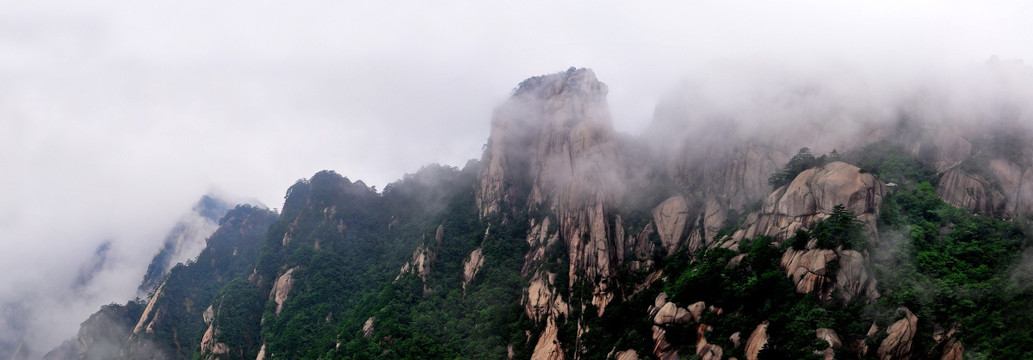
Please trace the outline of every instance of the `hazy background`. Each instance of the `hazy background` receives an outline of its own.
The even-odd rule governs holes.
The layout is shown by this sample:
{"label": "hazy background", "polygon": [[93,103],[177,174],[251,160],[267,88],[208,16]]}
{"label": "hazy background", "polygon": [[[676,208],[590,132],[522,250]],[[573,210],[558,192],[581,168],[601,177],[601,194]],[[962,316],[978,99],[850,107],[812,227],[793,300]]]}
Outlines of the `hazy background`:
{"label": "hazy background", "polygon": [[[176,1],[136,2],[8,1],[0,7],[0,339],[27,334],[34,351],[43,352],[75,333],[79,323],[102,304],[130,299],[165,231],[205,192],[216,191],[255,198],[272,208],[281,207],[284,190],[296,180],[326,168],[379,188],[430,161],[458,166],[479,155],[488,135],[491,112],[523,78],[577,67],[591,67],[610,90],[609,101],[617,130],[635,134],[647,127],[658,100],[685,79],[699,78],[716,64],[747,64],[755,74],[771,63],[800,72],[836,77],[835,69],[850,68],[865,76],[919,78],[916,73],[943,73],[997,56],[1003,60],[1033,59],[1033,2],[876,1],[694,2],[679,4],[648,2],[506,2]],[[98,253],[106,260],[87,285],[72,286],[83,269],[90,269]]]}

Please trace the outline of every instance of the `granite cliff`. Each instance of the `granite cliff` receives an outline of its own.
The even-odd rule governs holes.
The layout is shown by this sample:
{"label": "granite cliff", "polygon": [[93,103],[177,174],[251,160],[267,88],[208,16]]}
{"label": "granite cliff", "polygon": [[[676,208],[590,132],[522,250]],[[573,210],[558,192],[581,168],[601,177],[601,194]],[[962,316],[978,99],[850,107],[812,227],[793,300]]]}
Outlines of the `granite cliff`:
{"label": "granite cliff", "polygon": [[[743,130],[748,119],[692,117],[674,103],[659,106],[654,124],[640,137],[616,133],[607,103],[608,88],[589,68],[528,78],[493,112],[489,137],[482,156],[460,168],[432,164],[378,191],[327,170],[290,186],[280,215],[253,208],[231,209],[196,261],[173,268],[146,302],[107,307],[84,324],[74,351],[55,351],[53,358],[90,358],[95,352],[121,358],[376,358],[673,359],[692,356],[705,359],[823,358],[956,359],[967,353],[1014,354],[1029,350],[1023,343],[999,347],[1000,339],[1020,339],[1029,332],[1019,324],[1033,316],[1021,307],[1033,294],[1017,286],[1000,296],[978,291],[1013,281],[1020,254],[1030,248],[1020,222],[1033,208],[1027,129],[939,128],[914,119],[890,126],[871,119],[845,139],[815,139],[826,132],[844,135],[828,122],[794,123],[761,131]],[[1014,312],[1006,328],[973,319],[991,305]],[[801,162],[791,154],[811,140],[830,148]],[[100,335],[118,339],[117,346],[92,346]],[[102,331],[92,324],[112,324]]]}

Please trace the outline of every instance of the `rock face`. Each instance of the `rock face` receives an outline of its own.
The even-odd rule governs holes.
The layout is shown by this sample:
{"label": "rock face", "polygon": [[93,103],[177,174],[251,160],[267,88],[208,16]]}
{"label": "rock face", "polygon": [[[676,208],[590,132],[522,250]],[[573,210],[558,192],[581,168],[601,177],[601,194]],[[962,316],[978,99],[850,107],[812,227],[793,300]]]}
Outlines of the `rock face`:
{"label": "rock face", "polygon": [[[611,120],[605,98],[608,91],[606,85],[598,81],[591,70],[570,68],[567,72],[530,78],[521,83],[510,100],[495,110],[489,142],[482,161],[485,166],[482,170],[477,197],[478,207],[482,216],[492,215],[507,206],[544,205],[560,191],[568,190],[558,201],[567,205],[576,205],[593,200],[600,190],[616,183],[616,173],[608,172],[616,157]],[[530,191],[525,204],[514,203],[523,191]]]}
{"label": "rock face", "polygon": [[565,315],[569,313],[569,306],[563,299],[561,295],[555,292],[555,280],[556,274],[545,272],[536,272],[527,289],[527,293],[523,305],[528,316],[536,321],[541,321],[547,318],[554,318],[560,315]]}
{"label": "rock face", "polygon": [[293,287],[293,281],[292,274],[297,269],[296,267],[290,269],[277,278],[272,290],[271,296],[276,304],[275,314],[278,315],[282,312],[283,305],[286,301],[289,294]]}
{"label": "rock face", "polygon": [[836,274],[836,282],[837,294],[843,298],[846,302],[852,301],[853,299],[862,297],[869,300],[873,300],[880,297],[877,287],[877,282],[872,274],[868,272],[867,260],[863,254],[854,250],[838,250],[839,263],[838,270]]}
{"label": "rock face", "polygon": [[917,318],[908,308],[901,308],[904,317],[891,325],[887,330],[887,337],[883,340],[878,349],[878,357],[883,360],[906,359],[910,359],[913,339],[917,330]]}
{"label": "rock face", "polygon": [[[529,280],[528,296],[524,300],[525,311],[535,320],[556,323],[554,317],[565,309],[561,294],[555,294],[554,274],[543,269],[545,251],[555,238],[568,254],[568,286],[583,281],[591,282],[594,290],[591,302],[601,314],[613,297],[611,286],[618,262],[617,251],[624,248],[623,235],[617,236],[618,220],[613,212],[623,195],[623,172],[606,99],[607,86],[598,81],[591,70],[572,68],[566,72],[531,78],[520,84],[510,99],[494,111],[490,137],[483,158],[476,196],[479,213],[483,217],[512,213],[512,209],[525,209],[530,212],[552,214],[531,218],[530,250],[522,272]],[[544,356],[545,348],[559,347],[559,343],[547,344],[540,340],[535,355]],[[546,220],[557,226],[551,229]]]}
{"label": "rock face", "polygon": [[203,314],[204,321],[208,326],[201,340],[200,349],[202,355],[206,359],[218,359],[220,356],[228,353],[229,349],[228,345],[225,343],[216,341],[220,331],[214,324],[215,311],[212,306],[209,306]]}
{"label": "rock face", "polygon": [[465,292],[466,287],[474,278],[484,263],[483,252],[481,248],[473,250],[463,265],[464,270],[463,273],[463,281],[462,286]]}
{"label": "rock face", "polygon": [[781,262],[782,267],[787,270],[787,276],[791,278],[796,287],[797,293],[814,293],[824,300],[829,299],[833,286],[828,268],[829,263],[836,260],[837,256],[834,250],[821,249],[801,250],[794,250],[789,248],[783,256]]}
{"label": "rock face", "polygon": [[1033,214],[1033,168],[1027,168],[1024,170],[1018,165],[1010,161],[1002,159],[994,159],[989,162],[989,170],[994,175],[1004,194],[1008,200],[1005,211],[1015,216]]}
{"label": "rock face", "polygon": [[837,333],[833,329],[825,328],[816,329],[816,337],[824,341],[828,344],[827,348],[821,352],[825,360],[832,360],[835,356],[835,350],[841,348],[842,343]]}
{"label": "rock face", "polygon": [[142,315],[133,330],[133,333],[138,334],[146,330],[146,331],[153,334],[153,327],[151,326],[155,320],[157,310],[156,305],[159,299],[161,299],[163,295],[163,283],[157,289],[145,308]]}
{"label": "rock face", "polygon": [[1005,207],[1005,196],[995,189],[986,180],[965,173],[959,169],[955,168],[946,171],[941,178],[937,187],[937,193],[948,203],[955,206],[969,208],[983,213],[992,214],[1000,212]]}
{"label": "rock face", "polygon": [[531,357],[532,360],[563,360],[565,357],[562,349],[562,345],[558,339],[558,327],[553,317],[549,317],[547,321],[546,327],[539,337]]}
{"label": "rock face", "polygon": [[748,338],[745,347],[745,353],[747,360],[757,360],[759,352],[766,346],[768,339],[767,330],[769,323],[766,321],[758,325]]}
{"label": "rock face", "polygon": [[766,182],[771,173],[776,172],[788,157],[781,151],[771,147],[752,144],[745,144],[737,146],[700,149],[690,146],[664,152],[668,156],[666,174],[679,188],[680,195],[674,195],[654,209],[653,216],[664,247],[670,254],[685,247],[692,254],[704,248],[711,246],[718,231],[725,227],[729,212],[744,213],[752,204],[770,193],[770,185]]}
{"label": "rock face", "polygon": [[432,248],[426,243],[419,245],[413,253],[411,259],[402,266],[397,277],[396,275],[395,282],[407,274],[416,274],[424,284],[424,292],[430,291],[426,286],[426,282],[431,270],[431,264],[436,258],[437,252],[433,249],[439,249],[444,239],[444,229],[443,225],[439,225],[436,230],[434,238],[437,245]]}
{"label": "rock face", "polygon": [[733,241],[760,236],[769,236],[777,240],[784,240],[794,235],[796,230],[805,228],[810,224],[828,217],[836,205],[843,205],[845,209],[854,213],[865,225],[865,229],[873,235],[877,235],[875,225],[886,187],[871,174],[863,173],[855,166],[841,162],[832,162],[821,168],[814,168],[803,171],[789,184],[773,191],[764,201],[760,212],[749,215],[744,223],[745,229],[736,232],[733,236]]}
{"label": "rock face", "polygon": [[[841,250],[815,249],[812,244],[808,249],[801,250],[787,249],[781,260],[781,266],[787,271],[787,277],[791,278],[796,287],[797,293],[813,293],[823,300],[829,300],[833,291],[847,302],[860,297],[869,300],[877,299],[879,295],[874,277],[870,275],[867,269],[867,261],[861,253],[853,250]],[[834,274],[829,271],[831,262],[836,262],[835,268],[839,269]]]}
{"label": "rock face", "polygon": [[[1005,127],[985,126],[968,129],[952,126],[943,127],[911,142],[911,153],[942,174],[936,189],[938,194],[947,202],[955,206],[964,207],[983,213],[1010,216],[1021,216],[1033,214],[1033,168],[1016,158],[1028,158],[1033,151],[1029,144],[1029,130],[1021,127]],[[987,144],[1003,144],[1014,155],[1008,156],[987,148]],[[977,164],[975,170],[965,166],[966,162]]]}
{"label": "rock face", "polygon": [[673,253],[679,246],[682,242],[684,234],[686,230],[686,226],[690,218],[695,219],[698,214],[691,213],[687,203],[685,197],[677,195],[668,199],[656,207],[652,213],[654,222],[663,245],[667,250],[668,254]]}

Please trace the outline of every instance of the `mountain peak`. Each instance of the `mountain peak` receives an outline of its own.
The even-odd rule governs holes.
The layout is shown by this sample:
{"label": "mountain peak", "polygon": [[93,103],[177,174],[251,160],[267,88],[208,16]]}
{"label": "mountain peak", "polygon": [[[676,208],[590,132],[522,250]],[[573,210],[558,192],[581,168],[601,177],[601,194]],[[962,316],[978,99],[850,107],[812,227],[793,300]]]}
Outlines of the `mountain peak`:
{"label": "mountain peak", "polygon": [[513,97],[532,96],[542,99],[547,99],[562,94],[570,94],[578,96],[586,96],[596,99],[605,98],[608,92],[607,86],[596,78],[595,74],[591,69],[570,67],[567,71],[552,74],[536,76],[527,79],[520,83],[513,93]]}
{"label": "mountain peak", "polygon": [[[492,129],[482,163],[487,164],[482,170],[478,201],[481,214],[485,216],[498,212],[503,206],[551,206],[550,200],[579,203],[588,198],[595,198],[607,181],[615,177],[607,164],[615,163],[614,131],[606,99],[607,86],[598,80],[590,69],[571,68],[564,72],[532,77],[522,82],[508,101],[495,109],[492,121]],[[595,182],[585,184],[585,179]],[[561,198],[553,195],[566,194]]]}

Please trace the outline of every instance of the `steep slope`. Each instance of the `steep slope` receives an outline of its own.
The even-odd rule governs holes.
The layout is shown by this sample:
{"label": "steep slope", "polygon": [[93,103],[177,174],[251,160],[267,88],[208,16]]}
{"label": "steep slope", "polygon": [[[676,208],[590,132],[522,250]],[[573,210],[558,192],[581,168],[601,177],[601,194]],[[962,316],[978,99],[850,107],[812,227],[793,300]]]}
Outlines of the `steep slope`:
{"label": "steep slope", "polygon": [[161,248],[151,261],[139,287],[139,292],[145,294],[155,289],[168,273],[172,266],[178,263],[194,257],[204,248],[204,240],[217,230],[220,220],[230,209],[232,205],[220,198],[210,195],[204,195],[193,207],[189,213],[184,215],[174,226],[163,241]]}
{"label": "steep slope", "polygon": [[128,358],[176,358],[191,357],[201,349],[194,346],[204,331],[201,315],[222,287],[235,278],[250,272],[268,228],[275,218],[275,213],[248,205],[239,205],[221,218],[218,230],[206,240],[207,245],[194,262],[174,267],[149,300],[122,349],[121,356]]}
{"label": "steep slope", "polygon": [[113,304],[104,306],[96,313],[82,323],[76,339],[65,342],[58,348],[46,354],[43,358],[55,360],[72,359],[112,359],[119,358],[123,343],[127,340],[144,309],[144,304],[136,302],[130,302],[125,305]]}
{"label": "steep slope", "polygon": [[[670,104],[659,107],[651,136],[636,138],[614,133],[606,101],[607,88],[590,69],[574,69],[525,80],[493,114],[491,133],[481,161],[471,161],[462,169],[432,164],[389,185],[381,192],[327,170],[289,187],[282,212],[255,241],[229,272],[207,265],[222,242],[211,240],[197,262],[175,268],[149,301],[119,356],[140,359],[153,355],[215,359],[344,358],[676,359],[851,358],[956,358],[966,353],[1006,359],[1033,352],[1027,339],[1033,335],[1033,291],[1023,283],[1023,253],[1032,251],[1024,220],[1025,173],[1031,156],[1026,144],[999,146],[1025,137],[1024,127],[1005,133],[988,128],[946,133],[914,116],[891,126],[872,120],[842,131],[820,116],[757,130],[742,128],[748,118],[695,116]],[[824,155],[811,154],[805,147],[810,140],[843,147]],[[208,279],[186,287],[181,281],[194,271]],[[850,136],[847,140],[819,138],[824,132]]]}

